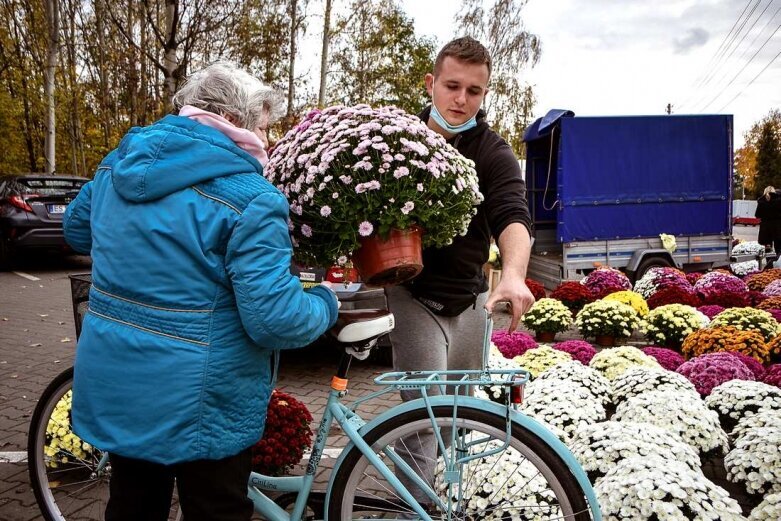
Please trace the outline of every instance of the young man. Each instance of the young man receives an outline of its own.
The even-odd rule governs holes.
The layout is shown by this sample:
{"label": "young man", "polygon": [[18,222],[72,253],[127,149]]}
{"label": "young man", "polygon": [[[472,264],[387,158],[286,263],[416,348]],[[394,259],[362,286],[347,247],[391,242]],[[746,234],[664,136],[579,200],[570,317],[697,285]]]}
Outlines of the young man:
{"label": "young man", "polygon": [[[475,369],[481,367],[482,345],[486,319],[485,310],[491,311],[498,301],[509,301],[512,310],[511,331],[515,330],[521,317],[535,301],[525,282],[530,249],[530,217],[525,198],[525,186],[518,163],[509,145],[489,127],[481,106],[487,93],[491,70],[491,59],[488,51],[481,43],[471,37],[461,37],[445,45],[436,58],[433,74],[426,74],[425,83],[433,103],[419,115],[429,128],[442,135],[464,156],[474,161],[481,191],[485,197],[465,236],[457,236],[451,245],[440,249],[430,248],[423,251],[424,268],[421,274],[406,286],[387,288],[386,293],[390,307],[399,325],[391,334],[395,371]],[[425,463],[436,450],[432,440],[407,440],[399,450],[430,480],[434,469]],[[497,240],[504,270],[501,281],[488,297],[487,284],[482,268],[488,258],[491,236]],[[418,393],[401,391],[404,401],[416,398]]]}

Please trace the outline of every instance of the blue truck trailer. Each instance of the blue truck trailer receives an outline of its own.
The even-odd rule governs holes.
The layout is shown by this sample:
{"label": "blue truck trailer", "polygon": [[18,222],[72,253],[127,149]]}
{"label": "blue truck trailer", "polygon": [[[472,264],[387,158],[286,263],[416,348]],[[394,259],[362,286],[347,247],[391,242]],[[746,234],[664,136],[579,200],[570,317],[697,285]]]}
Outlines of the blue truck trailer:
{"label": "blue truck trailer", "polygon": [[[532,219],[534,240],[528,275],[552,289],[564,280],[578,280],[597,267],[610,266],[623,269],[633,281],[655,266],[673,266],[688,271],[703,270],[726,265],[738,259],[731,258],[731,222],[733,151],[733,124],[731,115],[576,117],[571,111],[553,110],[527,128],[524,138],[527,148],[526,171],[527,193]],[[676,248],[671,252],[662,245],[661,233],[675,236]]]}

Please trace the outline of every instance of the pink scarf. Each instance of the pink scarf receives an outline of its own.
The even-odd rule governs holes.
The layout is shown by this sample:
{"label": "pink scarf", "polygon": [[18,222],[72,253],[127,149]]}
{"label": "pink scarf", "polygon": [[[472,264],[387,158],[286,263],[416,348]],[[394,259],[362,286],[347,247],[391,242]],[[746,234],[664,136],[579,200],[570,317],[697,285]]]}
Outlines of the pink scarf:
{"label": "pink scarf", "polygon": [[261,165],[265,167],[268,161],[268,156],[259,137],[253,132],[249,130],[237,127],[222,116],[188,105],[184,105],[180,110],[179,115],[192,119],[201,124],[217,129],[231,139],[236,145],[250,154],[258,160]]}

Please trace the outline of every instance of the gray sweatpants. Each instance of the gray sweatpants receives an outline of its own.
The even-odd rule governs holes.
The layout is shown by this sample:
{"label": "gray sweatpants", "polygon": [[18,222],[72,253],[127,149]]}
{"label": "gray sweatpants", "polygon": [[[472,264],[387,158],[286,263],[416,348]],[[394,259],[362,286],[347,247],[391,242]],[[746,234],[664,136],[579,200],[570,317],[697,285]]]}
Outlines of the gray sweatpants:
{"label": "gray sweatpants", "polygon": [[[488,295],[487,291],[478,296],[475,308],[469,308],[456,317],[447,317],[436,315],[412,297],[408,289],[398,286],[385,288],[390,311],[394,313],[396,326],[390,335],[393,348],[394,371],[480,369],[482,361],[482,348],[485,330],[485,317],[484,306]],[[434,435],[416,435],[399,440],[395,448],[398,454],[422,477],[429,483],[433,483],[437,454],[436,441]],[[419,501],[429,502],[418,488],[402,475],[397,476]],[[400,395],[405,402],[420,397],[419,391],[403,391]],[[430,388],[428,395],[438,394],[438,389]],[[443,432],[446,440],[450,433]]]}

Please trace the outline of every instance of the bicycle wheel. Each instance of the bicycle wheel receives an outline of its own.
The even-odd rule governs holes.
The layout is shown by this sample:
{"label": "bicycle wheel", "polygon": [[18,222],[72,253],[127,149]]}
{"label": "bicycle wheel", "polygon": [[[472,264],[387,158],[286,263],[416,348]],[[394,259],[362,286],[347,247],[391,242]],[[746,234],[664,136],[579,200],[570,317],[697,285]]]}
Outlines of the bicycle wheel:
{"label": "bicycle wheel", "polygon": [[[421,448],[431,436],[433,424],[425,408],[408,411],[384,422],[368,432],[364,438],[390,468],[394,466],[383,450],[393,447],[397,454],[418,453],[411,466],[447,506],[447,512],[424,503],[432,503],[418,487],[406,482],[407,488],[433,519],[484,520],[555,520],[590,521],[591,517],[585,496],[577,481],[559,456],[538,437],[520,425],[512,424],[510,443],[505,448],[506,418],[482,410],[461,406],[454,424],[452,406],[438,406],[433,408],[437,429],[457,429],[456,445],[460,456],[483,454],[483,456],[456,466],[457,475],[449,474],[451,484],[445,483],[443,459],[426,451],[428,456],[421,456]],[[329,520],[362,519],[418,519],[407,503],[401,499],[390,484],[357,448],[352,448],[335,475],[328,508]],[[495,454],[486,453],[492,450],[501,450]]]}
{"label": "bicycle wheel", "polygon": [[[33,413],[28,438],[28,467],[31,485],[38,505],[45,521],[93,521],[103,518],[109,494],[109,482],[111,470],[104,452],[83,442],[71,431],[70,418],[70,408],[73,367],[59,374],[43,392]],[[169,519],[174,520],[181,519],[175,495]]]}

